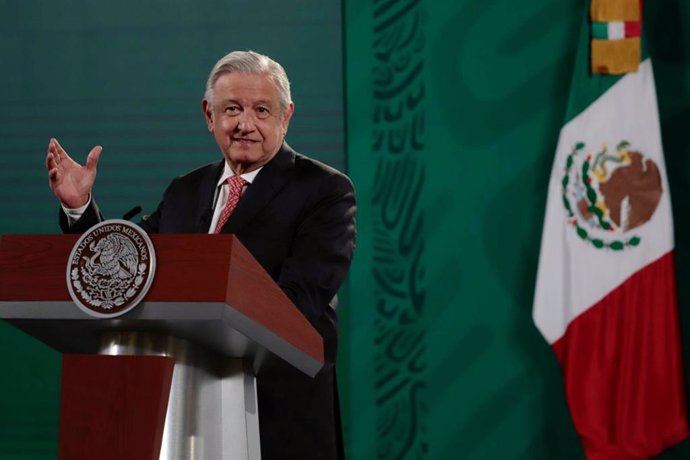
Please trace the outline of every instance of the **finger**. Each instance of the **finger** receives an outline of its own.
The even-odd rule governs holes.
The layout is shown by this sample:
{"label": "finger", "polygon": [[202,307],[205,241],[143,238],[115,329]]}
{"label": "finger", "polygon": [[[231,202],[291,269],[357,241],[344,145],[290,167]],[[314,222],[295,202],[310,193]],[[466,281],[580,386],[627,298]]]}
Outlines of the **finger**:
{"label": "finger", "polygon": [[49,148],[48,153],[52,159],[53,165],[57,165],[61,162],[62,158],[60,154],[60,150],[57,143],[56,139],[52,138],[49,144]]}
{"label": "finger", "polygon": [[46,155],[45,162],[46,169],[49,170],[53,169],[55,166],[55,160],[54,160],[52,152],[49,151]]}
{"label": "finger", "polygon": [[96,170],[97,166],[102,150],[102,146],[96,146],[92,148],[87,157],[86,164],[86,168],[90,170]]}
{"label": "finger", "polygon": [[64,155],[65,157],[69,159],[70,158],[66,151],[64,149],[57,140],[57,139],[53,138],[55,149],[56,157],[59,162],[61,159],[60,157]]}
{"label": "finger", "polygon": [[46,155],[46,169],[50,170],[51,169],[56,167],[60,167],[60,160],[56,152],[49,151]]}
{"label": "finger", "polygon": [[59,176],[59,173],[57,168],[53,168],[48,171],[49,181],[54,182],[52,181],[57,181]]}
{"label": "finger", "polygon": [[55,140],[54,138],[51,138],[48,145],[48,149],[47,151],[48,155],[56,155],[56,151]]}

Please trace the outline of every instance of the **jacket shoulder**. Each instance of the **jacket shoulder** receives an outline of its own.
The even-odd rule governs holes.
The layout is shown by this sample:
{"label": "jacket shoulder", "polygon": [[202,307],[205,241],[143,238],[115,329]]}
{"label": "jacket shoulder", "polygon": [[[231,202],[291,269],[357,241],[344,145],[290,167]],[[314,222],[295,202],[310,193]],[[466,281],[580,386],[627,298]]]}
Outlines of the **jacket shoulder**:
{"label": "jacket shoulder", "polygon": [[195,186],[202,182],[204,183],[208,181],[215,181],[221,175],[223,168],[223,160],[206,164],[184,174],[178,176],[173,179],[169,187],[182,186]]}
{"label": "jacket shoulder", "polygon": [[330,183],[336,184],[340,184],[344,187],[349,188],[353,188],[352,182],[348,176],[335,168],[320,161],[296,152],[294,154],[294,161],[295,171],[299,174],[321,180],[324,180]]}

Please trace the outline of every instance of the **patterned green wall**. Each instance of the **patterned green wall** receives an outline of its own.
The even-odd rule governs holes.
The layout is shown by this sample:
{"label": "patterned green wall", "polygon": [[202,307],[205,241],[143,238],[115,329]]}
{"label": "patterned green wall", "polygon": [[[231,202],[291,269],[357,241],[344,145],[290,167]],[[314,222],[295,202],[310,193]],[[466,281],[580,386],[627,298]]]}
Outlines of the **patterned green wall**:
{"label": "patterned green wall", "polygon": [[[348,448],[352,459],[581,459],[583,455],[568,414],[555,358],[532,324],[531,307],[547,185],[559,130],[564,118],[579,29],[586,4],[583,0],[535,0],[530,2],[463,0],[352,0],[345,2],[348,161],[359,195],[359,245],[351,281],[352,297],[349,315],[348,396]],[[646,2],[645,23],[655,67],[676,223],[681,307],[687,337],[690,303],[685,280],[690,266],[687,231],[690,175],[687,160],[690,148],[684,134],[690,124],[690,3],[678,0]],[[688,458],[690,442],[668,451],[662,458]]]}

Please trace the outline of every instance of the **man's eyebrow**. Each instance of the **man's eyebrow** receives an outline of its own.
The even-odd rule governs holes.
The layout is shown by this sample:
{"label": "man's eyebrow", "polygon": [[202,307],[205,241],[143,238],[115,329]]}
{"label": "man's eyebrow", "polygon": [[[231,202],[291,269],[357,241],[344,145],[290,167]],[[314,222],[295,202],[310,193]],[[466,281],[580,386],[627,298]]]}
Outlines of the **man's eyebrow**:
{"label": "man's eyebrow", "polygon": [[253,107],[262,107],[273,108],[275,104],[274,104],[272,100],[268,99],[260,99],[262,100],[253,101],[252,106]]}
{"label": "man's eyebrow", "polygon": [[[254,106],[259,105],[264,105],[271,106],[275,103],[270,99],[260,99],[262,100],[254,101],[252,105]],[[225,98],[227,99],[222,99],[218,102],[222,105],[231,103],[235,104],[242,105],[237,99],[231,98]]]}

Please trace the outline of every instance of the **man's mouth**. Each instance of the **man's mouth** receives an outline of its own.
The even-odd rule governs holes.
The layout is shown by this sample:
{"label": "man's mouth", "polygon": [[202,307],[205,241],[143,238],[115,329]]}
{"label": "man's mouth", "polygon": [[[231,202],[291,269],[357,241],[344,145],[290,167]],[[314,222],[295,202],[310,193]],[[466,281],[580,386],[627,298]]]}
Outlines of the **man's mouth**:
{"label": "man's mouth", "polygon": [[258,142],[258,141],[252,139],[242,138],[233,138],[233,142],[236,142],[242,144],[250,144]]}

